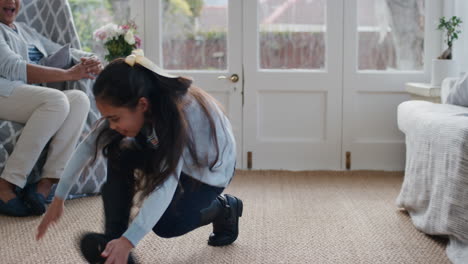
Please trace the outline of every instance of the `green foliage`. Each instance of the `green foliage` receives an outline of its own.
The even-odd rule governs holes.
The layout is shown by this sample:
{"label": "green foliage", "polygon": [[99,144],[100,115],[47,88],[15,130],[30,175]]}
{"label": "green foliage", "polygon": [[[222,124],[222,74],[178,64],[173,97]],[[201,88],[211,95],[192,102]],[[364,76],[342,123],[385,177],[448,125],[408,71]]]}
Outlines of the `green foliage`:
{"label": "green foliage", "polygon": [[187,2],[186,0],[165,0],[164,3],[166,8],[168,9],[165,11],[175,15],[181,15],[191,17],[193,16],[190,6]]}
{"label": "green foliage", "polygon": [[125,40],[123,35],[122,35],[118,37],[118,38],[107,41],[104,46],[108,50],[108,54],[104,57],[109,62],[117,58],[125,57],[131,54],[132,50],[136,49],[136,44],[132,45],[128,44]]}
{"label": "green foliage", "polygon": [[93,44],[93,33],[95,29],[103,25],[109,21],[103,21],[103,14],[111,17],[113,13],[111,4],[109,1],[111,0],[69,0],[70,5],[74,19],[76,29],[79,36],[83,51],[91,52]]}
{"label": "green foliage", "polygon": [[446,20],[446,18],[445,17],[441,17],[439,21],[438,30],[446,31],[446,36],[445,40],[448,46],[448,48],[437,58],[440,59],[445,59],[449,60],[452,59],[452,51],[453,41],[456,40],[461,32],[462,31],[457,28],[459,28],[462,21],[459,17],[453,16],[452,17],[452,18]]}
{"label": "green foliage", "polygon": [[68,1],[70,5],[78,6],[89,5],[95,5],[93,6],[100,5],[98,6],[103,5],[107,8],[111,8],[111,4],[110,4],[109,0],[70,0]]}
{"label": "green foliage", "polygon": [[[201,40],[208,40],[210,41],[223,40],[227,39],[227,35],[226,31],[210,30],[212,31],[199,31],[195,33],[187,33],[185,36],[186,39],[192,40],[196,39]],[[291,38],[295,34],[299,32],[287,31],[260,31],[259,33],[261,38],[267,38],[284,39],[286,40]],[[313,34],[319,36],[323,34],[323,32],[313,32],[309,34]]]}
{"label": "green foliage", "polygon": [[452,16],[452,18],[446,20],[446,18],[445,17],[441,17],[439,21],[438,30],[446,31],[446,38],[445,40],[449,48],[452,48],[453,42],[454,40],[458,39],[458,37],[461,32],[462,31],[458,29],[463,21],[460,18],[456,16]]}
{"label": "green foliage", "polygon": [[[74,19],[75,25],[83,50],[87,51],[91,51],[94,44],[93,35],[94,30],[104,25],[113,21],[114,11],[112,7],[112,0],[68,0],[70,5]],[[165,12],[168,12],[176,17],[181,16],[188,17],[192,19],[199,17],[204,5],[204,0],[162,0]],[[225,37],[224,33],[208,32],[200,34],[208,39],[215,38],[220,38]],[[194,33],[190,37],[195,38]],[[223,36],[218,34],[224,34]]]}
{"label": "green foliage", "polygon": [[204,2],[204,0],[186,0],[186,1],[190,7],[190,9],[193,15],[194,18],[199,17],[203,8]]}
{"label": "green foliage", "polygon": [[222,31],[207,31],[202,33],[204,34],[206,39],[214,39],[212,40],[219,39],[225,39],[227,38],[226,33],[228,32]]}
{"label": "green foliage", "polygon": [[200,31],[194,34],[190,33],[187,34],[187,39],[193,39],[214,40],[221,40],[226,39],[227,35],[225,31]]}
{"label": "green foliage", "polygon": [[204,0],[163,0],[164,12],[169,12],[174,15],[175,14],[179,14],[193,18],[196,18],[200,16],[204,5]]}

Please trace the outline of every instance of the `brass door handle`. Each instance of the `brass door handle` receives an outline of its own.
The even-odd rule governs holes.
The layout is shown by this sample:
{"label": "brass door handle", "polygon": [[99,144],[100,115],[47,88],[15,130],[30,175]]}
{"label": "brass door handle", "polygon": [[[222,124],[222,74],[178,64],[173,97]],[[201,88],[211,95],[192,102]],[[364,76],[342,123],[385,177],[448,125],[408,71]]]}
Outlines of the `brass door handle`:
{"label": "brass door handle", "polygon": [[225,76],[218,76],[219,81],[220,80],[223,79],[227,79],[231,81],[233,83],[237,83],[239,80],[239,76],[237,74],[233,74],[229,77]]}

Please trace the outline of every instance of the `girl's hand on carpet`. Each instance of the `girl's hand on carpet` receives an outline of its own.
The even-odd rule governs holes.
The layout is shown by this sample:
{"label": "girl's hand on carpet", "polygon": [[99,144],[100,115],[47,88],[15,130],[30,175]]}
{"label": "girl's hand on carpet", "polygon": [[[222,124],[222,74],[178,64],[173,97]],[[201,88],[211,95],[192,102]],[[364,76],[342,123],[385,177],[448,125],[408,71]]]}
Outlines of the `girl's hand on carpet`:
{"label": "girl's hand on carpet", "polygon": [[48,228],[51,224],[53,224],[57,223],[63,213],[64,205],[64,200],[61,199],[57,197],[55,197],[48,209],[37,229],[37,231],[36,240],[40,240],[45,234]]}
{"label": "girl's hand on carpet", "polygon": [[120,237],[109,242],[104,250],[101,255],[102,257],[107,258],[105,264],[125,264],[127,263],[128,259],[131,249],[133,249],[133,245],[131,243],[128,239],[124,237]]}

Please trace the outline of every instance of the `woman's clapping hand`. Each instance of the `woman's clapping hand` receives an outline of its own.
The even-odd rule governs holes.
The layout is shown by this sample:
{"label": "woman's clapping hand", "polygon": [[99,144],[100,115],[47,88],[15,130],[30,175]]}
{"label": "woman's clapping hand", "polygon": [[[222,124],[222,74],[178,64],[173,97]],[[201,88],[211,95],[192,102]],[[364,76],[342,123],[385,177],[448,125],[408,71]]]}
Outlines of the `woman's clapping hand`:
{"label": "woman's clapping hand", "polygon": [[88,72],[94,75],[99,75],[103,68],[102,64],[101,63],[97,57],[93,56],[91,57],[87,57],[81,58],[81,62],[86,68]]}
{"label": "woman's clapping hand", "polygon": [[76,81],[74,80],[89,79],[95,79],[97,75],[101,72],[103,67],[100,61],[95,57],[84,57],[86,58],[81,58],[81,62],[67,70],[71,80]]}

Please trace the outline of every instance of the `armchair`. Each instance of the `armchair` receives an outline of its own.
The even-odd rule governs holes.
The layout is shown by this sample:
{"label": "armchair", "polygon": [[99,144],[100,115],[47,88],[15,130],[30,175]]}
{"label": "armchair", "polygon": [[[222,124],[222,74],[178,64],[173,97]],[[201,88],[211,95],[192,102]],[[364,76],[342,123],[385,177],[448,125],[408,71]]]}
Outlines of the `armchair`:
{"label": "armchair", "polygon": [[[60,44],[70,43],[72,48],[72,56],[74,63],[78,63],[80,57],[92,55],[88,53],[80,51],[80,42],[75,28],[71,11],[68,1],[64,0],[23,0],[21,9],[16,21],[27,23],[34,28],[40,33],[52,40]],[[99,192],[102,185],[106,179],[106,162],[104,158],[99,155],[94,164],[88,164],[82,172],[78,182],[73,187],[68,198],[80,197],[89,194],[94,194]],[[17,140],[21,134],[23,124],[13,122],[5,120],[0,120],[0,173],[2,172],[9,155],[13,150]],[[81,80],[77,82],[68,82],[65,89],[78,89],[83,91],[90,97],[91,107],[81,139],[89,132],[93,124],[100,116],[95,104],[91,89],[93,84],[92,80]],[[36,181],[40,176],[41,169],[44,164],[47,153],[47,147],[46,147],[28,178],[28,182]]]}

